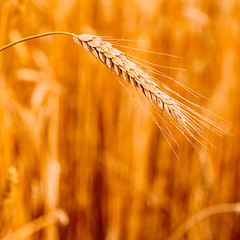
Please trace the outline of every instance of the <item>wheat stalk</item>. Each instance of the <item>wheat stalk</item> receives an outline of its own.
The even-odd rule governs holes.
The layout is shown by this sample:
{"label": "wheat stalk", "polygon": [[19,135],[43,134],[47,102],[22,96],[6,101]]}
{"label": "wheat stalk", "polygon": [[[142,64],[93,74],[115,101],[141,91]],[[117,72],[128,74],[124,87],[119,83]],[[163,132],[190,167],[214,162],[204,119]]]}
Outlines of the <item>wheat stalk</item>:
{"label": "wheat stalk", "polygon": [[[111,43],[105,41],[99,37],[87,34],[77,35],[72,33],[56,31],[58,32],[53,32],[45,33],[24,38],[0,48],[0,52],[12,46],[25,41],[54,34],[64,34],[73,37],[74,41],[85,48],[89,52],[93,54],[97,58],[109,69],[122,80],[123,85],[130,86],[135,89],[137,89],[152,103],[152,107],[156,110],[151,112],[154,119],[166,138],[166,134],[175,140],[171,133],[170,128],[175,127],[186,137],[193,146],[193,147],[197,149],[196,145],[189,138],[189,137],[204,145],[202,140],[197,137],[199,137],[207,141],[204,129],[207,128],[218,134],[226,133],[217,124],[200,114],[192,108],[172,97],[169,92],[174,93],[171,89],[158,82],[139,64],[127,57],[124,53],[113,47]],[[164,126],[161,126],[156,119],[156,114],[162,118],[163,122],[168,131],[163,130]],[[191,104],[201,109],[205,109],[188,101]]]}
{"label": "wheat stalk", "polygon": [[167,239],[168,240],[176,240],[180,239],[195,225],[199,222],[213,215],[219,214],[222,213],[231,213],[231,212],[239,214],[240,212],[240,202],[235,202],[237,203],[228,203],[220,204],[208,207],[199,211],[195,214],[189,218],[176,229]]}
{"label": "wheat stalk", "polygon": [[3,240],[21,240],[25,239],[29,237],[35,233],[47,227],[52,226],[52,224],[58,223],[64,226],[68,225],[69,221],[69,218],[65,211],[61,209],[55,209],[35,219],[23,226],[18,229],[14,232],[9,234],[2,239]]}

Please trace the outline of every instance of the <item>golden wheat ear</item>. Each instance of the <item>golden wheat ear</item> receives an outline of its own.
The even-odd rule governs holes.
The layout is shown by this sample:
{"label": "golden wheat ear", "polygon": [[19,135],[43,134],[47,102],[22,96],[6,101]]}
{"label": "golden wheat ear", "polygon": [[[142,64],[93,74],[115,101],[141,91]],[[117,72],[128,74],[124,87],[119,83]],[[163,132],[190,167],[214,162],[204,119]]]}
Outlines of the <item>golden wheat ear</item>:
{"label": "golden wheat ear", "polygon": [[123,81],[124,85],[128,84],[137,89],[152,103],[153,109],[157,111],[166,126],[170,124],[179,130],[184,135],[188,138],[189,137],[194,139],[202,143],[198,138],[199,137],[206,140],[204,136],[204,129],[207,128],[217,133],[221,134],[225,132],[216,124],[186,105],[179,101],[169,95],[163,85],[157,83],[152,76],[149,75],[141,66],[130,59],[122,52],[115,48],[108,42],[105,41],[101,38],[96,36],[85,34],[80,35],[72,37],[76,43],[84,47],[87,51],[91,53],[103,63],[109,69]]}
{"label": "golden wheat ear", "polygon": [[[87,34],[77,35],[67,32],[57,31],[55,32],[50,32],[36,35],[21,39],[17,41],[4,46],[0,48],[0,52],[19,43],[33,39],[47,36],[57,34],[67,35],[72,37],[76,43],[84,47],[87,51],[91,53],[98,59],[119,78],[121,83],[125,86],[128,86],[132,89],[136,89],[138,93],[140,92],[142,96],[140,97],[147,99],[151,104],[153,110],[151,114],[164,135],[172,136],[170,129],[173,127],[179,130],[189,141],[192,145],[196,148],[191,139],[193,139],[203,145],[203,140],[207,141],[205,134],[205,130],[206,128],[220,135],[226,132],[215,123],[205,117],[183,103],[172,97],[168,92],[174,92],[159,81],[157,81],[139,64],[129,58],[122,52],[116,48],[110,43],[105,41],[100,37]],[[159,116],[162,121],[162,125],[155,119]],[[201,106],[191,103],[201,109],[203,109]],[[168,130],[164,131],[164,126]]]}

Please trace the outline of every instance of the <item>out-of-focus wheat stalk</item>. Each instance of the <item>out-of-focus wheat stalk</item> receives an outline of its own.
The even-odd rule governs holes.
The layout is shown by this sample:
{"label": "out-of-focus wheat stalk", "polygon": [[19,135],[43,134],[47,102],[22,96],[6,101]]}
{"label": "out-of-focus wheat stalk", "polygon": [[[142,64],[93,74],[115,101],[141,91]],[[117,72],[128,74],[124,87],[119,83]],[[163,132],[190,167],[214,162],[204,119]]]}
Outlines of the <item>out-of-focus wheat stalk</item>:
{"label": "out-of-focus wheat stalk", "polygon": [[202,210],[198,212],[194,215],[188,219],[178,228],[177,228],[167,240],[177,240],[179,239],[186,233],[195,225],[206,218],[216,214],[224,213],[228,213],[233,212],[239,214],[240,212],[240,203],[228,203],[224,204],[221,204],[209,207]]}
{"label": "out-of-focus wheat stalk", "polygon": [[62,225],[67,225],[69,221],[67,214],[62,210],[60,209],[55,209],[55,210],[48,213],[30,222],[24,226],[20,228],[11,234],[10,234],[3,238],[3,240],[20,240],[25,239],[35,233],[42,229],[43,229],[52,225],[52,224],[59,223]]}
{"label": "out-of-focus wheat stalk", "polygon": [[[45,196],[46,208],[47,212],[50,211],[56,211],[54,210],[58,208],[57,207],[59,199],[59,190],[60,170],[60,165],[58,161],[56,160],[52,160],[52,159],[47,162],[47,164],[45,172]],[[47,234],[49,239],[58,239],[57,234],[56,225],[52,224],[47,229]]]}

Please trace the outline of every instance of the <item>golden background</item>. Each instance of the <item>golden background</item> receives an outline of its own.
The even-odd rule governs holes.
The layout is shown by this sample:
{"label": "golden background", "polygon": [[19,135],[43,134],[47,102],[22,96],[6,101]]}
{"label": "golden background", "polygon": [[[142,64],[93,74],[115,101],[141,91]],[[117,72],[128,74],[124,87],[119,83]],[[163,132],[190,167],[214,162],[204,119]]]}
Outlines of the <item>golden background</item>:
{"label": "golden background", "polygon": [[[198,100],[169,81],[168,86],[221,117],[213,120],[230,133],[222,136],[206,133],[208,138],[217,149],[210,147],[210,151],[200,146],[199,153],[193,149],[185,138],[173,131],[181,146],[176,151],[180,160],[178,160],[151,117],[123,87],[107,68],[67,36],[51,36],[22,43],[0,53],[0,239],[20,229],[12,239],[24,239],[23,235],[29,231],[30,239],[127,239],[166,239],[174,233],[173,239],[240,239],[240,209],[235,207],[229,212],[221,213],[231,203],[240,202],[240,130],[239,126],[240,114],[239,86],[240,72],[240,0],[200,0],[196,1],[184,0],[121,0],[79,0],[0,0],[0,46],[27,36],[45,32],[61,30],[80,34],[85,33],[140,41],[124,42],[120,44],[158,52],[173,54],[183,58],[179,59],[148,53],[130,51],[135,55],[154,63],[185,68],[186,72],[167,69],[160,70],[209,98]],[[189,229],[186,220],[194,215],[192,225]],[[174,231],[183,224],[183,234]],[[212,206],[216,206],[216,212],[211,213]],[[206,215],[201,220],[202,209]],[[52,222],[49,213],[53,213]]]}

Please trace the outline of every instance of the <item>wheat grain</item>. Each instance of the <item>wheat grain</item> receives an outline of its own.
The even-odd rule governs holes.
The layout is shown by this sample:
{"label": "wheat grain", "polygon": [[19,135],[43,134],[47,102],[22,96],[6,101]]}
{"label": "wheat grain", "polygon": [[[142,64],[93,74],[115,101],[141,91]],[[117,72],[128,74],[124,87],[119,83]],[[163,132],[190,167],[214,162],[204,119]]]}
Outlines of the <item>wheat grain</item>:
{"label": "wheat grain", "polygon": [[83,46],[87,51],[91,53],[110,69],[111,71],[126,83],[131,85],[131,86],[140,90],[145,96],[159,112],[163,121],[166,126],[170,123],[177,128],[180,132],[186,136],[189,136],[200,142],[197,138],[196,135],[200,136],[205,139],[204,134],[204,126],[214,131],[222,134],[223,130],[216,125],[216,124],[186,105],[172,97],[167,92],[167,88],[165,88],[163,84],[158,84],[141,66],[130,59],[122,52],[115,48],[110,43],[105,41],[101,38],[96,36],[85,34],[81,35],[76,35],[73,37],[75,42]]}

